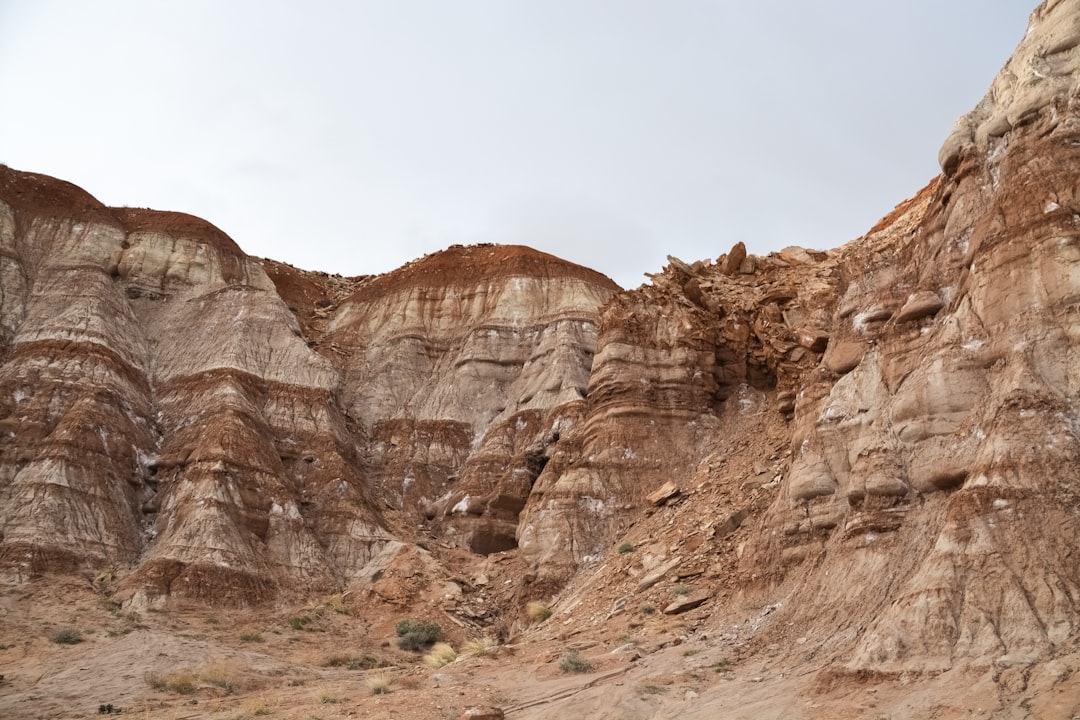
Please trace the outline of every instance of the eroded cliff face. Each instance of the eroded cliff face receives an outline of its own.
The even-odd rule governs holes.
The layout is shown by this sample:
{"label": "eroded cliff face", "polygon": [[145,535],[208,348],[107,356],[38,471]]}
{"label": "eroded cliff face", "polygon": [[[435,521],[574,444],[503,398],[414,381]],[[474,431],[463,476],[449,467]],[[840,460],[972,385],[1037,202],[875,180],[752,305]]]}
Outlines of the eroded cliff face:
{"label": "eroded cliff face", "polygon": [[[725,552],[714,525],[738,519],[737,546],[706,575],[715,591],[781,608],[773,627],[816,628],[822,639],[805,658],[823,651],[852,672],[936,672],[965,667],[995,667],[1017,686],[1036,663],[1072,650],[1080,630],[1080,570],[1074,552],[1080,538],[1076,356],[1080,215],[1076,194],[1080,4],[1051,1],[1036,10],[1025,38],[977,110],[962,119],[940,154],[944,173],[863,237],[833,252],[813,253],[793,248],[766,258],[748,257],[740,246],[714,263],[671,263],[649,288],[617,297],[603,312],[589,401],[572,459],[542,475],[520,528],[523,554],[561,579],[610,552],[613,541],[639,518],[645,495],[667,480],[717,506],[717,514],[666,512],[670,547],[655,551],[687,566],[686,538],[706,533],[708,551]],[[759,488],[772,488],[772,504],[760,506]],[[787,438],[782,454],[767,439]]]}
{"label": "eroded cliff face", "polygon": [[[1080,10],[1074,2],[1045,3],[1034,13],[1027,35],[979,107],[961,122],[941,153],[944,175],[927,189],[925,209],[912,208],[850,248],[846,286],[833,317],[833,342],[862,358],[840,377],[812,377],[796,405],[791,472],[761,529],[769,531],[753,561],[816,563],[819,573],[848,573],[874,587],[891,588],[873,603],[853,589],[830,592],[838,605],[850,605],[867,628],[859,636],[848,666],[881,671],[940,670],[968,663],[1023,667],[1065,648],[1080,628],[1080,571],[1073,550],[1080,538],[1075,465],[1078,457],[1075,305],[1080,287],[1080,218],[1076,195],[1078,108],[1075,94],[1080,36]],[[873,579],[889,567],[890,586]]]}
{"label": "eroded cliff face", "polygon": [[[517,613],[526,599],[553,597],[572,623],[605,623],[665,577],[694,578],[702,594],[692,598],[721,624],[741,607],[769,607],[759,640],[790,648],[791,663],[823,662],[857,673],[931,673],[987,667],[1017,688],[1050,659],[1075,655],[1080,629],[1080,524],[1077,301],[1080,296],[1080,106],[1080,1],[1041,4],[1020,46],[977,108],[960,121],[940,153],[943,173],[857,240],[826,253],[794,247],[759,258],[739,244],[715,260],[671,261],[647,286],[625,293],[601,275],[524,247],[454,246],[380,277],[341,278],[247,257],[216,228],[185,215],[105,208],[68,183],[0,169],[0,561],[14,573],[113,571],[119,598],[140,601],[177,596],[245,602],[352,587],[404,607],[426,593],[457,613],[462,589],[479,592],[505,560],[505,584],[464,614],[480,624]],[[470,551],[484,581],[468,587],[458,550]],[[624,537],[649,549],[624,561],[614,549]]]}
{"label": "eroded cliff face", "polygon": [[[342,588],[395,540],[379,507],[388,504],[408,519],[449,512],[447,478],[456,478],[486,428],[498,419],[549,407],[583,395],[591,362],[596,307],[617,288],[604,277],[525,248],[458,248],[370,282],[320,282],[305,329],[281,296],[302,304],[304,274],[273,266],[282,294],[259,262],[247,257],[220,231],[195,217],[144,210],[106,208],[68,183],[4,168],[0,196],[0,238],[3,242],[3,358],[0,411],[4,431],[0,499],[3,561],[21,575],[52,569],[122,575],[121,597],[150,599],[178,596],[238,603]],[[425,278],[438,263],[470,273]],[[352,291],[321,324],[331,295]]]}

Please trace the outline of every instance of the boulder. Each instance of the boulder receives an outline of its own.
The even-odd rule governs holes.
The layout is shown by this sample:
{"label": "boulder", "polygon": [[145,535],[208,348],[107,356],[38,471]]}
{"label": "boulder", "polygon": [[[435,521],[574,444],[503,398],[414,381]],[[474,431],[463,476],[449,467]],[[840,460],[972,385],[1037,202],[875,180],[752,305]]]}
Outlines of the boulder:
{"label": "boulder", "polygon": [[945,305],[937,293],[929,290],[922,290],[911,295],[894,317],[897,323],[911,321],[934,315]]}
{"label": "boulder", "polygon": [[711,597],[705,593],[695,594],[678,598],[663,609],[663,613],[669,615],[674,615],[683,613],[698,607],[705,603]]}
{"label": "boulder", "polygon": [[680,494],[680,488],[672,481],[667,481],[659,488],[648,495],[646,499],[652,506],[661,506]]}

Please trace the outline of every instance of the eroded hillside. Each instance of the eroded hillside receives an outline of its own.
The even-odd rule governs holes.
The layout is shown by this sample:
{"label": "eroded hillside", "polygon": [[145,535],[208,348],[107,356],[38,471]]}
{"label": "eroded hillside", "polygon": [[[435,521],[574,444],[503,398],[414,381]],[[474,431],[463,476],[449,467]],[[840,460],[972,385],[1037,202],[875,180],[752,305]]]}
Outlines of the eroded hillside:
{"label": "eroded hillside", "polygon": [[[728,696],[734,686],[760,714],[798,717],[1071,717],[1080,712],[1080,387],[1077,383],[1080,281],[1080,106],[1080,1],[1060,0],[1036,8],[1028,32],[980,105],[960,122],[940,152],[942,174],[857,240],[825,252],[794,247],[766,256],[749,255],[741,243],[719,257],[690,263],[674,258],[643,287],[624,292],[602,275],[525,247],[488,245],[450,248],[381,276],[344,278],[248,257],[219,229],[184,214],[107,207],[64,181],[0,167],[0,557],[12,593],[52,592],[73,577],[128,612],[251,613],[272,623],[286,609],[332,598],[354,643],[376,647],[402,616],[437,617],[455,643],[486,635],[513,645],[518,655],[418,680],[481,688],[516,717],[566,717],[569,702],[590,717],[741,717]],[[567,642],[591,657],[597,674],[581,683],[544,675]],[[517,679],[539,671],[536,688],[492,680],[496,668]],[[539,622],[525,608],[540,600],[555,613]],[[678,688],[678,693],[643,699],[641,686]],[[11,605],[9,616],[29,624],[33,615]],[[403,705],[423,715],[421,694]]]}

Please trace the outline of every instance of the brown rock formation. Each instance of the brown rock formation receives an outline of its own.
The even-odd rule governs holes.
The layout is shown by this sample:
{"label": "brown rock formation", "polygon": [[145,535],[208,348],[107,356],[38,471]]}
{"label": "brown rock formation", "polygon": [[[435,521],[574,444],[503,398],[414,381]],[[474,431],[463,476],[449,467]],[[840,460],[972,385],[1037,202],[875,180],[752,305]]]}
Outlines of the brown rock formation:
{"label": "brown rock formation", "polygon": [[[342,278],[248,258],[220,230],[187,215],[106,208],[68,183],[0,167],[0,564],[13,576],[115,569],[120,600],[174,598],[244,602],[352,587],[396,608],[436,602],[468,627],[510,621],[524,600],[554,596],[561,627],[614,623],[635,595],[702,628],[712,612],[714,635],[752,607],[746,634],[793,666],[823,669],[821,688],[840,678],[929,678],[939,673],[970,673],[1015,694],[1032,678],[1052,688],[1080,670],[1079,382],[1080,206],[1076,189],[1080,156],[1080,1],[1041,4],[1023,41],[980,105],[960,122],[939,154],[943,173],[857,240],[827,253],[791,247],[765,257],[748,255],[741,242],[715,262],[670,260],[649,286],[623,293],[603,276],[524,247],[455,246],[380,277]],[[695,582],[673,601],[668,584]]]}
{"label": "brown rock formation", "polygon": [[[603,276],[524,248],[455,248],[379,278],[341,281],[267,262],[275,281],[219,230],[199,219],[175,213],[106,208],[70,184],[4,168],[0,228],[4,260],[2,405],[5,433],[0,488],[3,561],[19,573],[78,568],[131,567],[124,592],[149,598],[176,595],[213,600],[249,601],[288,592],[329,590],[349,581],[392,539],[376,506],[384,502],[411,519],[449,511],[450,487],[490,423],[581,398],[591,365],[595,309],[616,288]],[[513,540],[512,529],[495,542],[500,550]]]}

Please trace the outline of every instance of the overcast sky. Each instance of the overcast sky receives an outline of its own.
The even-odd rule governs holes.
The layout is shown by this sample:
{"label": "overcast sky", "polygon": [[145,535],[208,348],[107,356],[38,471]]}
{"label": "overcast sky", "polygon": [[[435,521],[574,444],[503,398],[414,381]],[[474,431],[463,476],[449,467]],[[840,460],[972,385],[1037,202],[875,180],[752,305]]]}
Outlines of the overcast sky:
{"label": "overcast sky", "polygon": [[636,287],[671,254],[688,261],[719,256],[740,240],[759,255],[790,245],[828,249],[853,239],[937,174],[936,153],[958,116],[974,107],[1023,34],[1034,2],[1007,0],[776,0],[770,3],[666,0],[387,0],[383,1],[95,0],[0,0],[0,161],[18,169],[46,173],[78,184],[105,203],[183,211],[203,217],[226,231],[245,251],[307,268],[351,275],[384,272],[453,243],[523,243],[602,271],[625,287]]}

